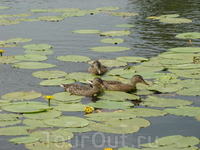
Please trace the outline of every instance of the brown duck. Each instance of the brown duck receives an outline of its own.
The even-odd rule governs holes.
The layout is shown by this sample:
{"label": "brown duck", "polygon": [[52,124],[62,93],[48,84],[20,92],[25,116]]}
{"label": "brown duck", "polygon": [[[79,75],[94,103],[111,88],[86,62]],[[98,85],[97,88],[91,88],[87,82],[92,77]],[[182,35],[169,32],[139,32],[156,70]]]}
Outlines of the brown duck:
{"label": "brown duck", "polygon": [[69,92],[75,95],[86,96],[93,96],[94,94],[98,94],[102,88],[103,85],[105,89],[106,88],[103,82],[100,78],[96,78],[93,80],[88,80],[88,82],[93,86],[85,86],[77,84],[61,84],[60,86],[64,88],[66,92]]}
{"label": "brown duck", "polygon": [[108,71],[106,66],[102,65],[98,60],[94,60],[91,65],[88,69],[88,73],[89,72],[93,74],[99,75],[103,75],[104,74]]}
{"label": "brown duck", "polygon": [[149,84],[145,82],[142,76],[138,75],[134,75],[131,80],[131,83],[130,84],[126,84],[119,81],[111,81],[103,80],[103,82],[106,87],[107,88],[103,88],[106,90],[119,91],[129,92],[130,91],[136,90],[136,84],[138,83],[142,83],[146,85],[150,85]]}

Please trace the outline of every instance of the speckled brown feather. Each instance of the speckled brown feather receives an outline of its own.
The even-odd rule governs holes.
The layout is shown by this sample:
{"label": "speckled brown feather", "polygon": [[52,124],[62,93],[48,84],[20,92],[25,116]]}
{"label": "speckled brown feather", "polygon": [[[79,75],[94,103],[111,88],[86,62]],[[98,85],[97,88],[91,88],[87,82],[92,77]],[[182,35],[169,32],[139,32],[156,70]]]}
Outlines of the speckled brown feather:
{"label": "speckled brown feather", "polygon": [[103,75],[104,74],[108,71],[106,66],[102,65],[98,60],[94,60],[96,61],[93,61],[91,65],[88,69],[88,73],[89,72],[93,74],[99,75]]}

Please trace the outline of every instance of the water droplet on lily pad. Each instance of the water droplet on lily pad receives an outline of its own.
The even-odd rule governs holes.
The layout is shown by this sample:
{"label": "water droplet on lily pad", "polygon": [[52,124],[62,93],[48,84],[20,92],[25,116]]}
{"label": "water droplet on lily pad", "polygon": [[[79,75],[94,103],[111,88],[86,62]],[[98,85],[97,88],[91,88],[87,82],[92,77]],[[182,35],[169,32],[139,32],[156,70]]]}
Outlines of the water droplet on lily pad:
{"label": "water droplet on lily pad", "polygon": [[68,55],[64,56],[58,56],[57,59],[63,61],[79,62],[86,62],[90,60],[90,58],[85,56],[75,55]]}
{"label": "water droplet on lily pad", "polygon": [[131,32],[127,30],[123,30],[121,31],[110,31],[100,32],[100,36],[107,36],[111,37],[118,36],[123,36],[131,34]]}
{"label": "water droplet on lily pad", "polygon": [[49,79],[58,78],[66,75],[67,73],[65,71],[55,70],[47,70],[43,71],[40,71],[34,72],[31,74],[35,77],[43,79]]}
{"label": "water droplet on lily pad", "polygon": [[55,65],[47,63],[33,62],[22,62],[20,63],[16,63],[13,65],[11,66],[14,68],[30,69],[38,69],[49,68],[58,67]]}
{"label": "water droplet on lily pad", "polygon": [[19,144],[32,143],[37,141],[41,138],[31,137],[15,137],[17,138],[13,138],[8,141],[11,142],[12,142],[16,144]]}

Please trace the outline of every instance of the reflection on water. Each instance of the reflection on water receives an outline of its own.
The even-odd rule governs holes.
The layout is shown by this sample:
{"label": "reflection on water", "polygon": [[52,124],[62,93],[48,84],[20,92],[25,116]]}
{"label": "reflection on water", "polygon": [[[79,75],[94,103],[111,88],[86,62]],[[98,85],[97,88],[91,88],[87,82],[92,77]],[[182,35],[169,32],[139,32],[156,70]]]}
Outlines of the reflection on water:
{"label": "reflection on water", "polygon": [[[92,16],[88,15],[84,17],[78,17],[68,18],[60,22],[46,22],[42,21],[36,22],[23,22],[16,25],[4,26],[0,26],[0,40],[19,37],[30,38],[34,40],[29,44],[43,43],[53,45],[54,54],[48,56],[49,59],[45,62],[54,64],[58,66],[56,69],[65,71],[69,73],[77,71],[83,72],[87,72],[88,64],[84,63],[67,63],[56,60],[57,56],[72,54],[88,56],[93,60],[98,59],[114,59],[120,56],[138,56],[150,58],[166,51],[170,48],[181,46],[188,46],[188,41],[174,38],[176,34],[186,32],[199,32],[200,19],[199,21],[200,4],[200,0],[189,0],[187,1],[179,0],[115,0],[114,4],[112,0],[90,0],[84,1],[80,0],[66,1],[54,0],[28,1],[12,0],[14,1],[3,0],[1,5],[11,7],[11,9],[0,11],[4,14],[8,14],[31,13],[27,10],[38,8],[44,9],[53,8],[69,8],[92,9],[99,7],[112,6],[117,6],[122,8],[117,11],[138,13],[141,15],[128,18],[116,17],[110,16],[106,13],[97,14]],[[103,134],[95,132],[84,133],[74,135],[80,140],[72,142],[79,145],[74,150],[93,150],[96,143],[96,149],[101,149],[117,145],[122,146],[133,146],[137,147],[139,143],[145,143],[158,137],[166,136],[176,134],[180,134],[184,136],[195,136],[200,138],[199,131],[194,130],[199,127],[199,123],[192,117],[183,117],[171,115],[161,117],[150,117],[146,118],[152,123],[149,127],[142,129],[138,132],[133,134],[128,134],[126,139],[123,141],[120,135]],[[0,96],[12,92],[36,90],[45,95],[51,95],[54,93],[64,91],[59,87],[41,87],[38,83],[43,80],[34,77],[30,74],[38,70],[31,70],[11,68],[10,65],[0,66]],[[103,31],[122,30],[127,29],[113,26],[119,24],[134,24],[136,26],[128,29],[133,33],[131,35],[123,37],[126,41],[118,46],[132,47],[130,51],[107,53],[91,52],[89,48],[99,46],[106,46],[108,45],[99,41],[106,37],[101,37],[97,34],[93,35],[85,35],[75,34],[70,31],[81,29],[95,29]],[[180,14],[180,17],[185,17],[194,21],[188,24],[177,24],[179,25],[161,23],[157,20],[146,19],[146,17],[153,16],[157,16],[165,14],[171,14],[173,13]],[[13,137],[0,136],[0,149],[25,149],[23,145],[15,145],[6,141]],[[6,48],[4,55],[10,55],[23,54],[23,47],[17,47],[15,48]],[[198,97],[184,97],[183,95],[182,99],[191,100],[198,106]],[[81,113],[64,113],[64,115],[69,115],[84,116]],[[200,45],[199,40],[194,40],[193,43],[196,47]],[[89,103],[92,99],[88,98],[84,98],[83,103]],[[45,14],[34,14],[34,16],[47,15]],[[85,137],[84,142],[80,139]],[[42,101],[40,98],[36,100]],[[85,145],[82,148],[81,144]],[[172,98],[179,98],[177,96]]]}

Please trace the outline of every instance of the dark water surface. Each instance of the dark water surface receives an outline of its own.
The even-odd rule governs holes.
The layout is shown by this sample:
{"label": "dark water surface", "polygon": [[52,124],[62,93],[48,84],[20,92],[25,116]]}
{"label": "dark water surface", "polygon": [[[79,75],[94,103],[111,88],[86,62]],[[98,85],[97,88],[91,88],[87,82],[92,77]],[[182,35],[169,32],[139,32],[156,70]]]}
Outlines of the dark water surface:
{"label": "dark water surface", "polygon": [[[47,22],[43,21],[31,22],[21,22],[20,24],[4,26],[0,26],[0,40],[5,40],[18,37],[27,38],[31,38],[34,40],[20,45],[31,44],[38,44],[40,43],[52,45],[54,53],[48,56],[48,60],[43,62],[57,65],[56,70],[62,70],[68,73],[75,72],[87,72],[88,63],[83,63],[63,62],[56,59],[57,56],[73,54],[87,56],[92,60],[97,59],[114,59],[120,56],[137,56],[150,58],[167,51],[168,48],[173,48],[179,46],[188,46],[188,41],[174,38],[176,34],[186,32],[199,32],[200,16],[200,0],[189,0],[187,1],[179,0],[105,0],[53,0],[28,1],[16,0],[2,0],[0,6],[12,7],[6,10],[0,10],[4,14],[32,13],[28,10],[30,9],[70,8],[93,9],[100,7],[113,6],[121,7],[120,12],[131,12],[138,13],[140,15],[128,18],[110,16],[106,13],[102,13],[93,15],[87,15],[83,17],[71,17],[59,22]],[[75,138],[71,140],[75,150],[87,150],[102,149],[107,147],[111,147],[115,148],[125,146],[133,146],[138,147],[140,143],[153,142],[154,138],[179,134],[185,136],[195,136],[200,138],[200,122],[197,122],[194,117],[184,117],[172,115],[167,115],[163,117],[150,117],[146,118],[152,123],[149,127],[140,129],[140,131],[133,134],[121,135],[93,132],[95,131],[79,134],[75,134]],[[64,91],[59,87],[44,87],[37,84],[42,80],[34,77],[30,74],[38,70],[21,69],[13,68],[9,65],[0,65],[0,96],[7,93],[34,90],[45,95],[52,95],[55,93]],[[127,29],[133,32],[128,36],[119,37],[125,39],[125,42],[120,44],[119,46],[131,47],[131,50],[122,52],[113,52],[109,53],[95,52],[90,51],[89,47],[106,46],[110,44],[101,43],[100,40],[106,37],[101,37],[97,34],[78,34],[72,33],[73,30],[88,29],[94,29],[103,31],[122,30],[127,28],[123,28],[115,27],[116,24],[133,24],[135,27]],[[145,19],[149,16],[156,16],[173,13],[178,14],[183,17],[193,20],[193,23],[176,25],[172,24],[165,24],[155,20]],[[6,142],[14,136],[0,136],[0,150],[22,150],[26,149],[23,144],[16,145]],[[20,46],[15,48],[1,48],[5,50],[4,56],[13,55],[18,55],[23,54],[24,49]],[[194,102],[193,106],[200,106],[200,97],[184,96],[174,96],[171,98],[178,98],[188,100]],[[30,18],[34,18],[43,15],[56,15],[60,13],[36,13]],[[83,113],[63,113],[66,115],[83,116]],[[86,103],[91,102],[91,98],[84,98],[81,102]],[[196,47],[200,45],[199,40],[192,41]],[[34,100],[44,102],[42,98]]]}

